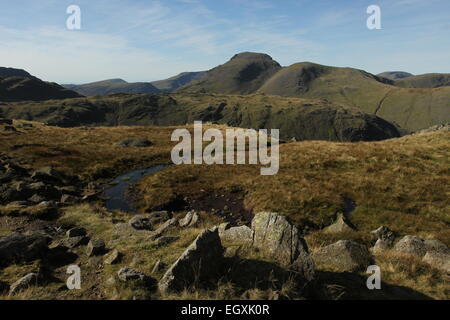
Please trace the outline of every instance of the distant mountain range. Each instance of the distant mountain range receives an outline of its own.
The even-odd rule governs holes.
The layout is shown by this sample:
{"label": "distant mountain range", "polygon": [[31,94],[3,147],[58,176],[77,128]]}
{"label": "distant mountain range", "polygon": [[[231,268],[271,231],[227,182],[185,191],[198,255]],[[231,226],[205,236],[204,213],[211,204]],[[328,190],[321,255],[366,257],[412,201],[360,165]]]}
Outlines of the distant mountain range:
{"label": "distant mountain range", "polygon": [[[65,88],[53,83],[43,82],[23,70],[6,68],[0,68],[0,101],[9,101],[62,99],[82,96],[102,96],[112,94],[149,94],[172,93],[190,94],[196,96],[204,94],[239,95],[264,95],[318,99],[360,110],[366,114],[374,114],[406,130],[417,130],[450,121],[450,74],[437,74],[413,75],[403,71],[386,72],[376,75],[357,69],[326,66],[308,62],[303,62],[284,67],[274,60],[268,54],[245,52],[233,56],[229,61],[206,72],[186,72],[165,80],[150,82],[129,83],[121,79],[112,79],[81,85],[64,85]],[[152,115],[140,114],[139,117],[144,118]]]}
{"label": "distant mountain range", "polygon": [[84,96],[91,96],[112,94],[119,93],[128,93],[132,94],[137,93],[145,94],[154,93],[168,93],[174,91],[180,87],[194,80],[200,79],[207,72],[185,72],[176,76],[163,80],[151,82],[145,82],[129,83],[121,79],[113,79],[79,85],[69,84],[62,84],[66,88],[72,90]]}

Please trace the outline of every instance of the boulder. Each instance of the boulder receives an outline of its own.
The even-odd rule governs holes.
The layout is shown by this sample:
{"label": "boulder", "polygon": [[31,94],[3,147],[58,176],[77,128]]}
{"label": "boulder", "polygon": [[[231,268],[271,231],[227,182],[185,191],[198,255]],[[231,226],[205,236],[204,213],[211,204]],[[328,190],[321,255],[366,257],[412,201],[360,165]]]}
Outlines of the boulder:
{"label": "boulder", "polygon": [[377,229],[370,232],[373,236],[375,240],[379,240],[379,239],[394,243],[392,242],[395,240],[395,236],[394,232],[387,227],[386,226],[382,226]]}
{"label": "boulder", "polygon": [[325,228],[324,231],[325,233],[332,234],[345,232],[354,231],[355,229],[351,224],[344,216],[342,213],[339,213],[337,218],[335,222],[331,225]]}
{"label": "boulder", "polygon": [[115,249],[105,257],[104,264],[111,265],[118,263],[120,260],[122,255],[121,254],[117,249]]}
{"label": "boulder", "polygon": [[73,237],[87,236],[86,235],[86,230],[83,228],[71,228],[73,229],[69,229],[66,233],[66,236],[70,238]]}
{"label": "boulder", "polygon": [[143,138],[130,138],[120,141],[118,144],[118,146],[125,147],[148,147],[153,145],[153,143],[147,139]]}
{"label": "boulder", "polygon": [[155,240],[160,237],[162,236],[162,234],[169,230],[176,228],[178,225],[178,220],[175,218],[173,218],[165,222],[156,230],[151,232],[148,238],[150,240]]}
{"label": "boulder", "polygon": [[77,236],[75,237],[65,238],[58,241],[54,244],[52,246],[53,248],[59,246],[66,247],[64,248],[72,249],[82,245],[85,245],[89,243],[89,238],[85,236]]}
{"label": "boulder", "polygon": [[372,250],[373,253],[378,254],[386,251],[387,250],[391,249],[393,245],[393,241],[389,240],[382,239],[378,239],[375,244]]}
{"label": "boulder", "polygon": [[126,267],[122,268],[118,271],[118,278],[122,281],[127,282],[131,281],[136,282],[145,282],[149,280],[150,278],[142,272],[141,272],[137,270]]}
{"label": "boulder", "polygon": [[31,286],[36,285],[38,281],[38,274],[36,273],[30,273],[20,279],[11,285],[9,292],[9,296],[15,295],[28,288]]}
{"label": "boulder", "polygon": [[262,212],[255,215],[251,224],[253,232],[253,247],[258,249],[261,254],[266,258],[275,260],[283,266],[286,266],[295,271],[307,281],[312,280],[314,276],[314,264],[308,253],[308,249],[306,243],[300,236],[298,228],[290,223],[285,217],[277,213],[267,212]]}
{"label": "boulder", "polygon": [[422,257],[426,254],[427,249],[424,240],[418,237],[410,235],[406,235],[399,241],[395,244],[394,249],[395,251],[399,253],[413,255],[417,256]]}
{"label": "boulder", "polygon": [[365,270],[368,266],[373,264],[373,259],[367,247],[364,245],[354,241],[348,240],[340,240],[340,241],[317,250],[312,253],[312,257],[317,267],[318,267],[324,270],[336,272],[353,272]]}
{"label": "boulder", "polygon": [[229,227],[228,224],[224,224],[219,227],[219,235],[223,244],[227,246],[251,246],[253,242],[253,233],[252,229],[246,226],[233,227]]}
{"label": "boulder", "polygon": [[185,217],[179,220],[179,226],[183,228],[186,227],[196,227],[200,219],[198,213],[194,211],[189,211],[185,216]]}
{"label": "boulder", "polygon": [[149,217],[146,216],[136,215],[129,220],[129,225],[133,228],[137,230],[150,230],[152,229],[152,225],[150,221]]}
{"label": "boulder", "polygon": [[437,251],[428,251],[423,258],[422,261],[441,271],[445,273],[450,274],[450,254],[448,253],[441,252]]}
{"label": "boulder", "polygon": [[40,168],[32,173],[31,178],[36,181],[40,181],[48,183],[61,183],[64,179],[64,178],[63,174],[49,166],[48,166]]}
{"label": "boulder", "polygon": [[188,287],[198,281],[201,283],[206,283],[212,280],[217,282],[217,277],[223,261],[223,253],[224,249],[221,243],[217,228],[203,231],[187,249],[166,272],[160,281],[158,286],[161,293],[166,294],[173,291],[178,291]]}
{"label": "boulder", "polygon": [[7,265],[18,262],[26,262],[41,258],[47,253],[49,237],[43,234],[35,232],[28,233],[16,233],[0,238],[0,265]]}
{"label": "boulder", "polygon": [[156,225],[167,221],[171,219],[172,217],[172,215],[167,211],[156,211],[148,214],[150,221],[152,225]]}
{"label": "boulder", "polygon": [[103,254],[105,251],[105,243],[104,241],[100,239],[95,239],[97,240],[93,240],[89,241],[86,252],[89,257]]}
{"label": "boulder", "polygon": [[442,253],[446,254],[450,254],[450,250],[448,246],[446,244],[439,240],[435,239],[431,239],[427,240],[424,240],[424,242],[427,252],[431,251],[434,252]]}

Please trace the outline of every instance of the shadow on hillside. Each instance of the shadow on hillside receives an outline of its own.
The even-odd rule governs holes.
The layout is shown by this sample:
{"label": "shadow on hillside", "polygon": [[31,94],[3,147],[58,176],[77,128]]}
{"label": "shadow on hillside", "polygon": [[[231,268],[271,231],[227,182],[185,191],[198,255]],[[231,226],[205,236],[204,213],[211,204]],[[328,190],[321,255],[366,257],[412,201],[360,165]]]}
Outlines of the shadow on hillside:
{"label": "shadow on hillside", "polygon": [[343,272],[341,273],[320,271],[316,271],[316,280],[311,289],[311,299],[330,300],[431,300],[432,298],[428,296],[407,287],[391,285],[382,281],[380,290],[369,290],[366,285],[367,277],[354,273]]}

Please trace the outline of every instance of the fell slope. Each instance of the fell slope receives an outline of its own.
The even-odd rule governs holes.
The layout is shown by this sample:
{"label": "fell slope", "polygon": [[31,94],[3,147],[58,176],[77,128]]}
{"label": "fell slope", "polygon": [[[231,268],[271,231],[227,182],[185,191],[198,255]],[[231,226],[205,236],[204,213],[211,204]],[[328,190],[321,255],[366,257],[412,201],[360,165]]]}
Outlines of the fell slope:
{"label": "fell slope", "polygon": [[389,72],[384,72],[377,75],[378,77],[382,77],[391,80],[396,80],[410,77],[415,76],[412,74],[407,72],[399,71],[387,71]]}
{"label": "fell slope", "polygon": [[64,87],[77,92],[82,95],[87,96],[105,95],[119,93],[158,93],[159,89],[154,86],[150,83],[145,82],[129,83],[121,79],[110,79],[108,80],[101,81],[80,85],[64,85]]}
{"label": "fell slope", "polygon": [[388,122],[376,116],[364,113],[357,109],[343,106],[329,101],[260,95],[237,96],[233,95],[196,95],[184,94],[162,95],[130,95],[122,94],[109,96],[67,100],[63,102],[53,101],[38,104],[20,103],[0,107],[0,115],[8,118],[39,121],[54,125],[68,127],[84,125],[103,125],[107,126],[128,125],[156,125],[160,126],[181,125],[198,120],[228,125],[234,127],[280,129],[281,139],[347,141],[380,140],[399,136],[397,128]]}
{"label": "fell slope", "polygon": [[426,74],[409,77],[404,79],[400,79],[395,81],[395,85],[406,88],[435,88],[447,86],[450,86],[450,74],[430,73],[432,74]]}
{"label": "fell slope", "polygon": [[192,82],[180,88],[178,92],[197,92],[195,93],[207,92],[229,94],[247,94],[254,93],[272,76],[282,67],[269,56],[265,54],[248,52],[244,52],[236,55],[226,63],[215,68],[207,72],[205,76],[200,80]]}
{"label": "fell slope", "polygon": [[162,92],[168,93],[172,92],[185,85],[195,80],[199,80],[203,78],[206,74],[206,72],[202,71],[200,72],[184,72],[180,74],[170,78],[162,80],[152,82],[150,83]]}

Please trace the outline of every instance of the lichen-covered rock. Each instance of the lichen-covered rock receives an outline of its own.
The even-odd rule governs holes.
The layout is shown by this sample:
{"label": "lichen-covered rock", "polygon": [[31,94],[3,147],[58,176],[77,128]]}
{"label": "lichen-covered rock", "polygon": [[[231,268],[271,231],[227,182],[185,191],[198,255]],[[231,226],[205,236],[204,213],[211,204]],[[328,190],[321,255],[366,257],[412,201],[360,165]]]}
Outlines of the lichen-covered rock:
{"label": "lichen-covered rock", "polygon": [[129,225],[133,228],[137,230],[150,230],[152,229],[152,225],[148,216],[136,215],[129,220]]}
{"label": "lichen-covered rock", "polygon": [[275,260],[284,266],[291,267],[307,280],[312,280],[314,276],[314,264],[308,253],[308,249],[304,240],[300,237],[298,228],[290,223],[285,217],[277,213],[269,212],[262,212],[255,215],[252,221],[253,241],[252,247],[259,249],[260,253],[267,258]]}
{"label": "lichen-covered rock", "polygon": [[413,255],[417,256],[422,257],[426,254],[427,249],[424,240],[418,237],[410,235],[406,235],[399,241],[395,244],[394,249],[395,251],[399,253]]}
{"label": "lichen-covered rock", "polygon": [[354,272],[363,270],[373,263],[373,259],[367,247],[364,245],[354,241],[348,240],[342,240],[312,252],[312,257],[317,267],[324,270],[339,272]]}
{"label": "lichen-covered rock", "polygon": [[122,255],[121,254],[117,249],[114,249],[113,251],[106,256],[104,260],[104,264],[111,265],[118,263],[120,260]]}
{"label": "lichen-covered rock", "polygon": [[217,228],[203,231],[187,249],[166,272],[159,283],[159,289],[162,294],[166,294],[170,292],[182,290],[192,285],[195,281],[206,282],[213,280],[217,281],[218,273],[223,261],[223,249],[218,232]]}
{"label": "lichen-covered rock", "polygon": [[424,240],[425,246],[428,253],[430,251],[435,252],[449,254],[450,254],[450,250],[448,246],[446,244],[439,240],[435,239],[427,239],[429,240]]}
{"label": "lichen-covered rock", "polygon": [[229,228],[228,226],[222,225],[219,228],[219,235],[223,244],[227,246],[250,246],[253,242],[253,233],[252,229],[246,226],[233,227]]}
{"label": "lichen-covered rock", "polygon": [[33,285],[36,285],[38,281],[38,274],[36,273],[30,273],[20,279],[11,285],[9,293],[9,297],[10,296],[17,294]]}
{"label": "lichen-covered rock", "polygon": [[183,228],[186,227],[196,227],[200,219],[200,218],[197,212],[193,211],[189,211],[185,216],[185,217],[179,220],[179,226]]}
{"label": "lichen-covered rock", "polygon": [[393,245],[393,241],[385,239],[378,239],[373,248],[372,247],[372,252],[376,254],[378,254],[386,251],[387,250],[391,249]]}
{"label": "lichen-covered rock", "polygon": [[324,229],[324,233],[332,234],[346,232],[354,231],[355,229],[351,224],[344,216],[341,212],[337,218],[335,222],[331,225],[327,227]]}
{"label": "lichen-covered rock", "polygon": [[379,240],[379,239],[388,241],[389,242],[393,242],[395,238],[395,236],[394,232],[387,227],[386,226],[382,226],[377,229],[370,232],[373,236],[375,240]]}
{"label": "lichen-covered rock", "polygon": [[146,282],[151,278],[144,274],[144,273],[137,270],[126,267],[122,268],[118,271],[118,278],[122,281],[126,282],[133,281],[142,282],[142,283]]}
{"label": "lichen-covered rock", "polygon": [[444,272],[445,273],[450,274],[450,254],[448,253],[441,252],[437,251],[428,251],[423,258],[422,261],[427,263],[433,267]]}

